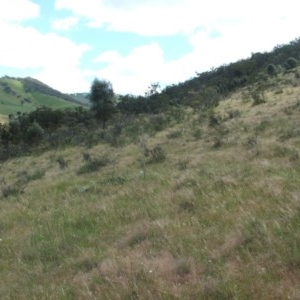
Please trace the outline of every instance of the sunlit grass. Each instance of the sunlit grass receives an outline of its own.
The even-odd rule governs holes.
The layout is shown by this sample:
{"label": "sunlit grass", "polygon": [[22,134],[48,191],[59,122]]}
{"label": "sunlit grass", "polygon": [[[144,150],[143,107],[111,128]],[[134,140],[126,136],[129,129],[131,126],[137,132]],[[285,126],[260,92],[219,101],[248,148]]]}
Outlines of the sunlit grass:
{"label": "sunlit grass", "polygon": [[[146,163],[143,169],[140,141],[128,142],[124,146],[112,147],[103,143],[88,149],[77,147],[47,152],[38,156],[17,158],[1,164],[0,203],[0,297],[4,299],[229,299],[299,299],[300,261],[299,224],[300,177],[299,136],[297,131],[300,111],[296,97],[297,87],[289,87],[289,93],[276,94],[272,89],[265,93],[266,103],[255,106],[245,99],[245,90],[235,94],[215,108],[214,113],[221,120],[217,126],[209,126],[209,117],[186,111],[189,116],[162,131],[145,133],[147,145],[151,149],[159,145],[166,155],[165,159],[154,163]],[[3,197],[3,189],[9,185],[13,187],[22,180],[26,183],[25,191]],[[95,169],[87,163],[107,158]],[[58,157],[63,158],[68,164],[62,169],[57,161]],[[216,147],[216,138],[221,142]]]}

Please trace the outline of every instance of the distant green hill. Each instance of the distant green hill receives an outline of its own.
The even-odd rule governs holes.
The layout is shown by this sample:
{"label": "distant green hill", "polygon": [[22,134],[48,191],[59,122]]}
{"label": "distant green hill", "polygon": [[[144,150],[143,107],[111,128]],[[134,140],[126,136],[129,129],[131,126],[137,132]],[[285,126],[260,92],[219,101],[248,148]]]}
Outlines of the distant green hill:
{"label": "distant green hill", "polygon": [[7,76],[0,78],[0,114],[5,116],[19,112],[28,112],[34,110],[39,107],[44,106],[55,109],[57,109],[80,106],[84,104],[71,96],[64,94],[58,91],[35,79],[29,77],[23,78],[14,78]]}

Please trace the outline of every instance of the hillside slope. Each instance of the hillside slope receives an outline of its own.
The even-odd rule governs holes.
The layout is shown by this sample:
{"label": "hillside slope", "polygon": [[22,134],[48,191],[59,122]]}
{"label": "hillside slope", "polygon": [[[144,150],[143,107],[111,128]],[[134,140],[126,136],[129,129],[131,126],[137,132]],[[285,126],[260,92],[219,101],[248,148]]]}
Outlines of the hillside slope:
{"label": "hillside slope", "polygon": [[74,98],[70,96],[53,89],[39,81],[30,77],[24,78],[20,78],[2,77],[0,80],[0,114],[6,116],[10,114],[15,114],[18,112],[28,112],[34,110],[38,107],[44,106],[49,107],[54,109],[59,108],[74,107],[82,104]]}
{"label": "hillside slope", "polygon": [[144,162],[139,139],[135,143],[127,142],[133,127],[122,126],[123,146],[113,147],[103,142],[91,148],[76,147],[47,152],[37,157],[31,156],[9,160],[1,164],[2,194],[0,201],[0,298],[5,299],[248,299],[300,299],[300,261],[300,129],[300,81],[292,73],[269,79],[260,95],[262,104],[254,105],[253,92],[257,86],[240,89],[225,99],[213,111],[205,112],[191,110],[171,111],[154,119],[146,116],[140,117],[141,124],[157,124],[158,118],[165,118],[169,122],[153,131],[146,130],[144,138],[149,150]]}

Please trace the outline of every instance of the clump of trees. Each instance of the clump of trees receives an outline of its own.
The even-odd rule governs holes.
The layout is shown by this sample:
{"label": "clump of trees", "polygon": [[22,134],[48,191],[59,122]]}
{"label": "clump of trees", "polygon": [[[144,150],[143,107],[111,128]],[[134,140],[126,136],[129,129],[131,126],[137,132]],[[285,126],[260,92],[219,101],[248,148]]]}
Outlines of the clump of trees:
{"label": "clump of trees", "polygon": [[46,150],[54,147],[68,145],[88,144],[96,142],[91,128],[95,128],[96,123],[91,112],[87,109],[80,107],[74,109],[58,110],[53,110],[50,108],[42,107],[28,113],[19,113],[16,115],[10,115],[8,123],[4,124],[0,124],[0,161],[15,156],[22,155],[37,150]]}
{"label": "clump of trees", "polygon": [[111,82],[103,80],[100,80],[96,78],[93,82],[91,88],[89,97],[91,104],[91,108],[95,115],[96,119],[102,123],[102,128],[105,129],[106,123],[115,111],[115,106],[113,102],[114,97],[114,93],[113,88]]}

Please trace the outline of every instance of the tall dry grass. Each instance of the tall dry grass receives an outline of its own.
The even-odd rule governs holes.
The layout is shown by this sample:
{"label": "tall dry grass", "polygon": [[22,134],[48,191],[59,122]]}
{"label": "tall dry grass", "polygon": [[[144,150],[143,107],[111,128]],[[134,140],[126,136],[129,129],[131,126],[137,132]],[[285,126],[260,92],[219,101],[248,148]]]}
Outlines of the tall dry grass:
{"label": "tall dry grass", "polygon": [[[139,142],[128,143],[118,147],[100,144],[89,149],[79,147],[47,152],[37,157],[30,156],[14,159],[1,164],[0,235],[0,298],[5,299],[235,299],[296,299],[300,297],[299,283],[300,241],[299,237],[300,211],[300,168],[299,147],[300,143],[299,122],[300,108],[297,85],[281,86],[282,94],[271,88],[265,91],[266,103],[253,106],[244,89],[224,101],[212,112],[218,121],[212,126],[209,115],[188,111],[187,117],[156,133],[146,133],[147,146],[151,149],[159,145],[166,155],[165,159],[155,163],[146,163],[146,177],[143,173],[141,146]],[[26,183],[24,190],[3,196],[6,186],[16,187],[21,181]],[[95,169],[86,163],[101,160],[104,156],[106,163]],[[60,156],[68,163],[62,169],[57,160]]]}

